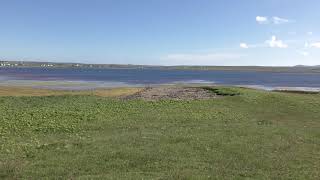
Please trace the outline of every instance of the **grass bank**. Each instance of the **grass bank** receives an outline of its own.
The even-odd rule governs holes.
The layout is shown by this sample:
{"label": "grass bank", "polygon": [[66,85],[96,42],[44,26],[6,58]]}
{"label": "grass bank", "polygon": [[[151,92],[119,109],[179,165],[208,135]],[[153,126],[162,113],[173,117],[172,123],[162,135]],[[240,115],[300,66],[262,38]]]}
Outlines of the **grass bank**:
{"label": "grass bank", "polygon": [[223,94],[231,92],[236,95],[206,100],[175,101],[169,100],[153,101],[131,100],[126,101],[108,97],[102,97],[90,95],[74,95],[27,97],[0,97],[0,145],[0,179],[59,179],[163,179],[303,179],[320,179],[320,94],[304,94],[269,92],[238,88],[213,89]]}

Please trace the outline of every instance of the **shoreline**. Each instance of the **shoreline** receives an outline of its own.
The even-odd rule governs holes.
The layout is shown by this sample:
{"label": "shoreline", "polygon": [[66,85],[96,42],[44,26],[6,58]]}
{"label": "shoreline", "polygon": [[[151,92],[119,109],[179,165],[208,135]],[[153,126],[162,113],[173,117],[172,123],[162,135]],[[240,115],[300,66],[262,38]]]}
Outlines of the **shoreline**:
{"label": "shoreline", "polygon": [[221,66],[199,65],[174,65],[170,66],[162,65],[154,65],[132,64],[91,64],[81,63],[59,62],[48,62],[26,61],[0,61],[0,64],[7,64],[7,66],[0,66],[0,68],[34,68],[57,69],[65,69],[69,68],[76,69],[132,69],[150,69],[173,70],[184,70],[207,71],[243,71],[266,72],[274,72],[295,73],[320,73],[320,66],[305,66],[301,65],[291,66]]}
{"label": "shoreline", "polygon": [[7,85],[0,85],[0,96],[48,96],[71,95],[91,95],[105,97],[113,97],[126,96],[134,94],[142,91],[148,88],[163,88],[167,87],[171,88],[178,87],[187,87],[191,88],[204,87],[229,87],[242,88],[272,92],[294,93],[309,94],[320,94],[320,88],[300,87],[280,87],[274,88],[259,86],[254,86],[250,85],[246,86],[241,85],[235,86],[230,85],[210,84],[163,84],[155,85],[133,86],[123,86],[101,87],[79,88],[55,88],[46,86],[20,85],[15,84]]}
{"label": "shoreline", "polygon": [[237,85],[234,87],[240,87],[252,89],[261,90],[277,92],[307,92],[320,93],[320,87],[284,87],[286,86],[280,87],[269,87],[257,85]]}
{"label": "shoreline", "polygon": [[189,86],[193,87],[214,86],[218,86],[239,87],[259,90],[272,91],[286,91],[309,92],[320,92],[320,87],[307,87],[281,86],[277,86],[271,87],[273,86],[255,85],[243,85],[225,84],[206,81],[200,80],[180,81],[176,81],[167,83],[151,84],[135,84],[123,82],[115,81],[83,81],[61,80],[48,81],[42,80],[44,81],[38,80],[12,80],[9,79],[0,81],[0,87],[21,87],[39,89],[55,90],[70,91],[81,91],[103,89],[126,88],[143,88],[148,87],[171,86]]}

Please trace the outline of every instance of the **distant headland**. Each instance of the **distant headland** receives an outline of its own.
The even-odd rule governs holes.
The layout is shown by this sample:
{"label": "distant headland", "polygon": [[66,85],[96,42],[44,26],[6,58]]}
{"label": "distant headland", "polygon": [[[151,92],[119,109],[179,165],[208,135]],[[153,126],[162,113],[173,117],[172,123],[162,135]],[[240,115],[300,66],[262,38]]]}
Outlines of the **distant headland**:
{"label": "distant headland", "polygon": [[22,67],[45,68],[81,68],[114,69],[153,69],[176,70],[200,70],[207,71],[205,70],[228,71],[256,71],[279,72],[294,72],[315,73],[320,73],[320,66],[306,66],[302,65],[290,66],[199,66],[196,65],[192,66],[181,65],[173,66],[147,65],[122,64],[94,64],[78,63],[48,62],[26,61],[0,61],[0,68],[6,67],[8,68],[13,67],[17,68]]}

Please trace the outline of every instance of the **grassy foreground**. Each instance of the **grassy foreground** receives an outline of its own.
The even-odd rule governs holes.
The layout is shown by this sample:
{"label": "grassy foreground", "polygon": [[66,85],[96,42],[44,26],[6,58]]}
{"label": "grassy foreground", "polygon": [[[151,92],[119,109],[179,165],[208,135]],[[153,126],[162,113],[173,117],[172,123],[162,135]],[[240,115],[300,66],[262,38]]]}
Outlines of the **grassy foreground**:
{"label": "grassy foreground", "polygon": [[69,95],[41,97],[0,97],[0,179],[136,179],[320,179],[320,95],[268,92],[235,88],[230,90],[237,95],[209,100],[189,101],[151,101],[133,100],[127,101],[103,97],[84,95],[73,96]]}

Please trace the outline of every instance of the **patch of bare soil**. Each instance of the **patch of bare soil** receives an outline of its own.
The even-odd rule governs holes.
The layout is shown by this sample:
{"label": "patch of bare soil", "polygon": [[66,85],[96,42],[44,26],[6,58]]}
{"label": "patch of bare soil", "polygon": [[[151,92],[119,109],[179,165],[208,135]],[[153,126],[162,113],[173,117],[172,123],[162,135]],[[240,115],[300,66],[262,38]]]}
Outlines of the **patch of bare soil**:
{"label": "patch of bare soil", "polygon": [[142,91],[135,93],[135,94],[124,97],[124,99],[141,99],[150,101],[157,100],[163,100],[167,99],[178,100],[191,100],[206,99],[210,99],[215,98],[218,96],[212,92],[209,91],[202,88],[192,87],[146,87],[148,88],[144,88]]}

